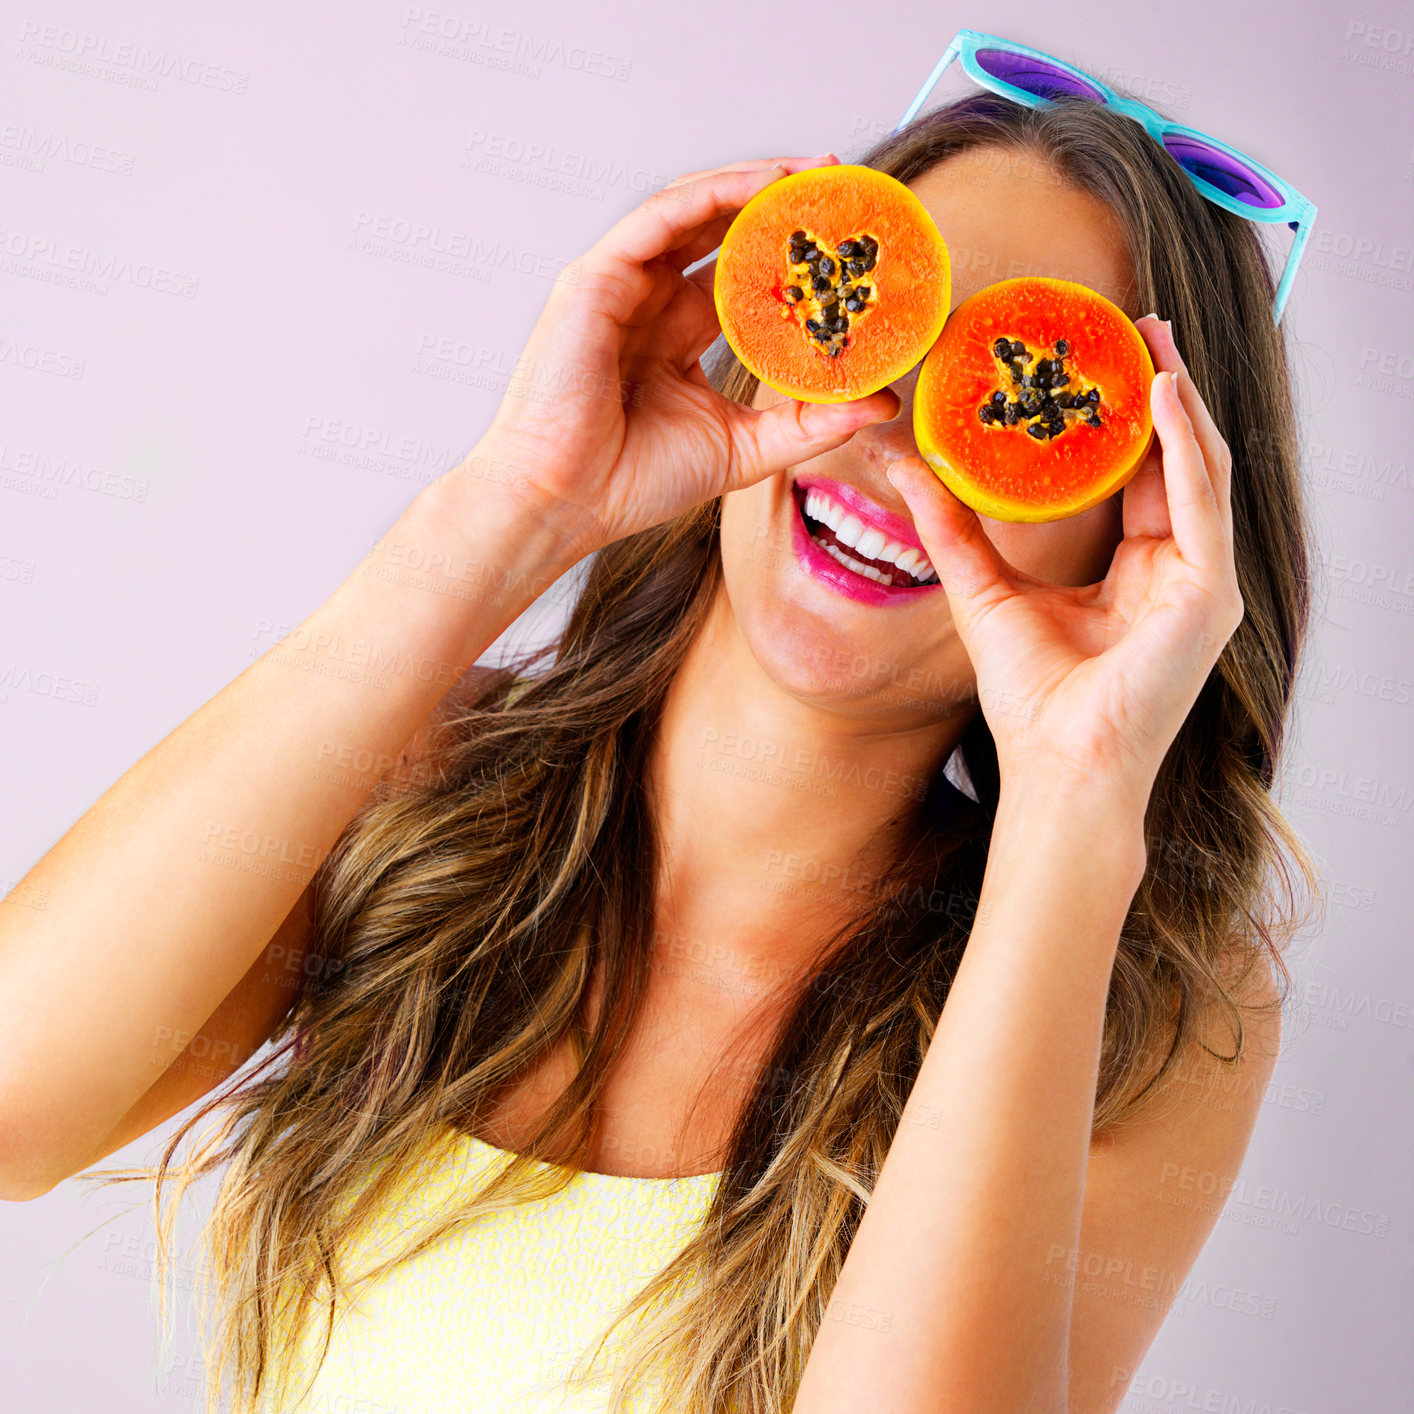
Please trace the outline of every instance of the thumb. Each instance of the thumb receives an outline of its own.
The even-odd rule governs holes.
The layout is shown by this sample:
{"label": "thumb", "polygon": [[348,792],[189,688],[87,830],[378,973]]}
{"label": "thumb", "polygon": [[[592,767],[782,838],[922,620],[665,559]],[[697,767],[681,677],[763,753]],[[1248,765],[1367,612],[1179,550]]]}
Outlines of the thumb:
{"label": "thumb", "polygon": [[1009,567],[988,538],[975,512],[958,499],[919,455],[908,455],[893,461],[885,475],[905,499],[930,560],[948,596],[955,619],[966,620],[1016,591]]}
{"label": "thumb", "polygon": [[887,388],[848,403],[822,404],[790,400],[759,411],[738,403],[727,403],[728,425],[732,443],[730,490],[741,488],[845,443],[861,427],[897,417],[901,404],[897,394]]}

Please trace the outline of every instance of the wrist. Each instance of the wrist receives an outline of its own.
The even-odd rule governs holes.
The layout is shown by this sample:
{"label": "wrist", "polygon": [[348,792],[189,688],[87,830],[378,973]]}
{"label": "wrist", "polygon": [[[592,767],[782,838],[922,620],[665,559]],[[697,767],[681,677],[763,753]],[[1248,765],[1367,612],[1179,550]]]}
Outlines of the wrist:
{"label": "wrist", "polygon": [[1145,824],[1149,790],[1130,782],[1117,782],[1097,775],[1088,778],[1072,772],[1037,770],[1002,774],[993,835],[994,846],[1001,841],[1016,841],[1022,850],[1043,850],[1050,856],[1070,855],[1136,889],[1147,867]]}
{"label": "wrist", "polygon": [[523,465],[501,443],[484,438],[458,464],[420,492],[410,511],[424,524],[437,526],[437,538],[451,540],[469,560],[484,563],[489,573],[530,585],[530,600],[539,595],[595,548],[586,514],[544,492],[528,474]]}

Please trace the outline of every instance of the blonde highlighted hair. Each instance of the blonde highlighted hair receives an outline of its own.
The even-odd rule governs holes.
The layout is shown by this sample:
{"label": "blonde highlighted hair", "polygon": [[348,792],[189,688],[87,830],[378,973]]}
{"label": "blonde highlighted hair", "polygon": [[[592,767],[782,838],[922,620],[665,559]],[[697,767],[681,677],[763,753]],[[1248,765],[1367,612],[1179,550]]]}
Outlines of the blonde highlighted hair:
{"label": "blonde highlighted hair", "polygon": [[[237,1076],[183,1125],[151,1171],[164,1259],[173,1207],[197,1177],[225,1168],[204,1242],[217,1307],[211,1397],[228,1384],[236,1414],[278,1397],[300,1333],[331,1329],[337,1301],[355,1280],[344,1260],[442,1138],[476,1130],[498,1095],[555,1047],[568,1044],[576,1074],[494,1188],[472,1194],[363,1276],[373,1279],[486,1211],[547,1193],[570,1178],[530,1164],[535,1155],[588,1155],[607,1071],[638,1013],[652,959],[657,848],[644,770],[665,695],[720,583],[717,501],[600,550],[557,643],[470,680],[416,771],[387,777],[351,821],[316,875],[311,977],[262,1063]],[[1122,931],[1107,1008],[1094,1125],[1099,1132],[1143,1106],[1190,1053],[1198,1017],[1216,1009],[1231,1021],[1233,1061],[1244,1043],[1235,992],[1250,967],[1269,966],[1290,987],[1280,949],[1305,917],[1302,894],[1318,881],[1271,797],[1309,611],[1309,548],[1285,344],[1270,318],[1274,285],[1252,225],[1206,201],[1139,126],[1090,103],[1060,102],[1034,111],[983,93],[927,115],[859,159],[906,182],[971,147],[1030,153],[1117,213],[1134,261],[1126,308],[1174,319],[1196,385],[1232,450],[1236,557],[1245,614],[1165,760],[1146,817],[1150,864]],[[655,1414],[776,1414],[787,1409],[963,953],[985,866],[999,780],[992,739],[978,714],[960,747],[976,800],[938,771],[919,802],[916,834],[800,977],[735,1128],[702,1230],[624,1312],[625,1360],[614,1373],[613,1409],[646,1395]],[[718,346],[710,377],[727,396],[749,402],[756,381]],[[178,1166],[171,1163],[184,1136],[213,1113],[221,1122]],[[585,996],[598,971],[604,1002],[591,1026]]]}

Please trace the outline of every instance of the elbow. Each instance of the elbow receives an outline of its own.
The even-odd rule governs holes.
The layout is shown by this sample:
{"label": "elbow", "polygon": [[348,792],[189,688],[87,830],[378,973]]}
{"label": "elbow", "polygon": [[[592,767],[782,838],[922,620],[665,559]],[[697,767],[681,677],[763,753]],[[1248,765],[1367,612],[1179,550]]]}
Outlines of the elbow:
{"label": "elbow", "polygon": [[25,1202],[44,1196],[55,1188],[68,1174],[58,1173],[28,1146],[7,1115],[14,1112],[0,1102],[0,1202]]}
{"label": "elbow", "polygon": [[62,1178],[54,1175],[41,1173],[33,1168],[17,1164],[12,1153],[6,1148],[0,1147],[0,1201],[15,1203],[29,1201],[44,1196],[55,1188]]}
{"label": "elbow", "polygon": [[44,1181],[27,1180],[23,1175],[17,1176],[0,1170],[0,1201],[12,1203],[26,1202],[43,1196],[52,1190],[57,1184],[58,1180]]}

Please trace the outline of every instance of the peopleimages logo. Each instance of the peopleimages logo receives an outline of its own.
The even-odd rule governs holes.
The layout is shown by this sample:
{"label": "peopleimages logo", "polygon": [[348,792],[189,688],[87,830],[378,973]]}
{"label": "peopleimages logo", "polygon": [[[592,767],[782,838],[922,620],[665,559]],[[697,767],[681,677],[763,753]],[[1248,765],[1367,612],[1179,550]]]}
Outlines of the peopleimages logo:
{"label": "peopleimages logo", "polygon": [[564,149],[548,143],[522,139],[514,135],[475,129],[469,135],[462,165],[476,171],[546,186],[566,184],[563,189],[602,200],[606,190],[615,187],[645,195],[657,192],[673,180],[671,176],[631,165],[617,159]]}
{"label": "peopleimages logo", "polygon": [[70,486],[114,498],[146,502],[151,484],[145,479],[136,478],[111,470],[102,470],[69,458],[52,456],[36,450],[0,442],[0,470],[56,486]]}
{"label": "peopleimages logo", "polygon": [[38,132],[18,123],[8,123],[0,127],[0,161],[6,165],[23,167],[36,172],[42,172],[47,161],[51,159],[74,165],[126,176],[133,174],[135,154],[88,141],[70,139],[52,131]]}
{"label": "peopleimages logo", "polygon": [[9,364],[32,371],[78,380],[83,378],[87,359],[77,357],[60,350],[29,343],[23,343],[8,337],[0,330],[0,365]]}
{"label": "peopleimages logo", "polygon": [[0,255],[7,273],[45,278],[52,273],[78,276],[88,281],[95,292],[106,293],[105,281],[123,282],[141,288],[185,298],[195,298],[199,288],[199,277],[150,263],[107,255],[83,246],[0,227]]}
{"label": "peopleimages logo", "polygon": [[544,65],[623,82],[630,77],[632,62],[597,49],[537,37],[513,28],[420,8],[406,9],[399,44],[422,51],[538,78]]}
{"label": "peopleimages logo", "polygon": [[28,19],[22,25],[19,43],[33,47],[27,55],[23,49],[15,56],[55,67],[103,77],[102,68],[128,71],[133,85],[152,91],[158,79],[173,78],[193,85],[241,95],[248,89],[249,73],[195,60],[177,53],[125,41],[115,42],[104,36]]}

